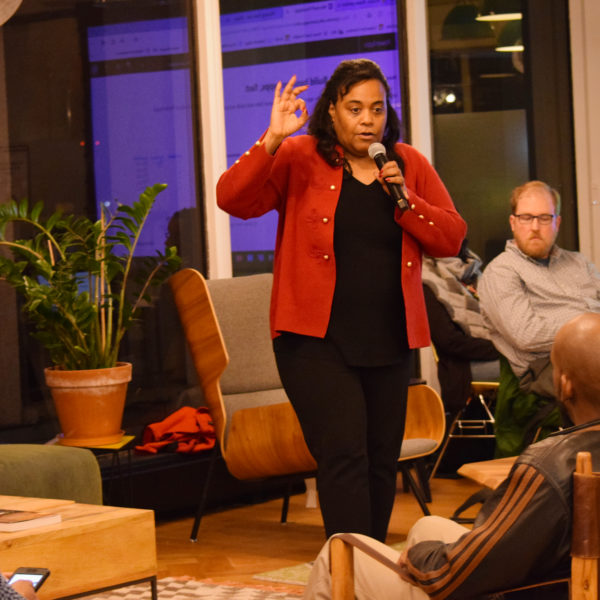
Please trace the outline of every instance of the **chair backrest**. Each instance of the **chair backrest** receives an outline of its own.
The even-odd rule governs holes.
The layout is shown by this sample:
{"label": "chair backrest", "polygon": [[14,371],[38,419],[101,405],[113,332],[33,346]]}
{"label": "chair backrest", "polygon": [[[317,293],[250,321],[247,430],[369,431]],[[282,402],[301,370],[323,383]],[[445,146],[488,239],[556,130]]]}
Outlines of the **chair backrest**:
{"label": "chair backrest", "polygon": [[212,416],[216,435],[223,449],[226,415],[220,387],[220,378],[229,362],[229,358],[204,277],[194,269],[187,268],[179,271],[169,278],[169,282],[181,321],[188,346],[204,395],[204,399]]}
{"label": "chair backrest", "polygon": [[429,455],[435,452],[443,442],[445,431],[446,421],[443,403],[438,393],[430,386],[423,384],[409,386],[408,391],[406,419],[403,443],[400,459],[412,459]]}
{"label": "chair backrest", "polygon": [[207,285],[218,322],[230,359],[229,363],[221,378],[221,389],[224,396],[261,390],[277,389],[282,387],[273,352],[269,320],[269,308],[273,277],[271,273],[265,273],[247,276],[207,280]]}
{"label": "chair backrest", "polygon": [[188,344],[209,411],[213,419],[222,454],[231,474],[240,479],[256,479],[264,477],[314,472],[316,464],[307,447],[296,415],[283,389],[278,373],[271,344],[268,314],[272,275],[268,274],[206,281],[200,273],[192,269],[183,269],[171,277],[170,284]]}

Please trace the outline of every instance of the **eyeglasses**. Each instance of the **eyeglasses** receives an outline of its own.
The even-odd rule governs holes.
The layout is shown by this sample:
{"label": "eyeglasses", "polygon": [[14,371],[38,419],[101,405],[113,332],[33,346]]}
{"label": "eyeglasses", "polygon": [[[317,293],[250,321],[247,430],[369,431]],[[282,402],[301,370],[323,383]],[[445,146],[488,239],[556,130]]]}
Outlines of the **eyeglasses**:
{"label": "eyeglasses", "polygon": [[514,214],[519,223],[523,225],[529,225],[533,223],[534,219],[537,219],[540,225],[547,225],[551,224],[553,220],[556,216],[555,214],[547,214],[535,215],[524,213],[526,214]]}

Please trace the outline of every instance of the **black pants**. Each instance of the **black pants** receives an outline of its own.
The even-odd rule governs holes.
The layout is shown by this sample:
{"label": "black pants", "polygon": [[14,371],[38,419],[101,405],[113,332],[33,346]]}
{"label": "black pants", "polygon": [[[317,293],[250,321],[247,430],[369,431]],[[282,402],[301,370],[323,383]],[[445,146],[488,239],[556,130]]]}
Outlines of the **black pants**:
{"label": "black pants", "polygon": [[404,431],[407,391],[412,355],[409,350],[401,363],[379,367],[356,367],[347,365],[336,347],[327,340],[285,334],[274,341],[276,360],[284,388],[297,414],[308,446],[318,465],[317,485],[321,510],[327,536],[341,532],[361,533],[385,541],[396,489],[397,463]]}

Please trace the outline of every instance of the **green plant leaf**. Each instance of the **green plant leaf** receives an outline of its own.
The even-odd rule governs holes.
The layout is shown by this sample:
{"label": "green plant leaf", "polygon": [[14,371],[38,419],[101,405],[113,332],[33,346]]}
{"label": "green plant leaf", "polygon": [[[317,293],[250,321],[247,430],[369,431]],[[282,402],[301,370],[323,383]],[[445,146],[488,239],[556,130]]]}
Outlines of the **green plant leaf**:
{"label": "green plant leaf", "polygon": [[39,218],[40,215],[43,209],[43,203],[39,202],[37,203],[36,203],[31,211],[31,220],[38,222]]}
{"label": "green plant leaf", "polygon": [[28,200],[24,197],[18,204],[18,213],[19,217],[24,218],[28,217]]}
{"label": "green plant leaf", "polygon": [[[141,303],[153,301],[151,291],[179,267],[180,260],[174,247],[152,257],[138,258],[134,261],[133,253],[157,196],[167,186],[157,184],[146,189],[131,206],[120,205],[115,216],[107,215],[107,221],[93,221],[84,216],[63,215],[59,210],[43,221],[43,206],[40,202],[30,208],[27,200],[11,201],[0,206],[0,243],[10,254],[0,256],[0,274],[24,299],[23,312],[33,326],[34,335],[46,348],[53,363],[62,367],[77,369],[111,367],[116,363],[122,338],[126,330],[135,322]],[[30,237],[20,240],[8,240],[4,238],[7,225],[17,221],[29,223],[33,230]]]}

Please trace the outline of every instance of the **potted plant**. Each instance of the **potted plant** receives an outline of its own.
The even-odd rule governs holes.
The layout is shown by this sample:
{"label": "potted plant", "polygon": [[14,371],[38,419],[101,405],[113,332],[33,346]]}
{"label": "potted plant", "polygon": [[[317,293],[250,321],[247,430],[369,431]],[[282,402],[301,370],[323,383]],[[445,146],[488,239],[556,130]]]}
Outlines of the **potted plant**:
{"label": "potted plant", "polygon": [[[66,445],[89,446],[117,443],[122,436],[121,424],[127,387],[131,377],[131,363],[119,363],[119,349],[125,333],[138,317],[141,306],[151,301],[150,288],[162,284],[180,263],[175,246],[134,262],[134,256],[143,229],[158,194],[167,186],[157,184],[146,189],[132,206],[120,205],[114,215],[102,214],[99,220],[56,212],[46,219],[42,218],[42,202],[30,207],[27,200],[9,202],[0,206],[0,245],[9,250],[0,256],[0,277],[8,282],[24,299],[23,310],[26,318],[33,326],[33,334],[47,350],[53,366],[45,369],[46,382],[51,390],[62,432],[60,442]],[[31,238],[8,240],[6,233],[8,224],[24,224],[32,230]],[[79,417],[85,417],[86,424],[78,424]],[[112,404],[117,404],[111,417]]]}

